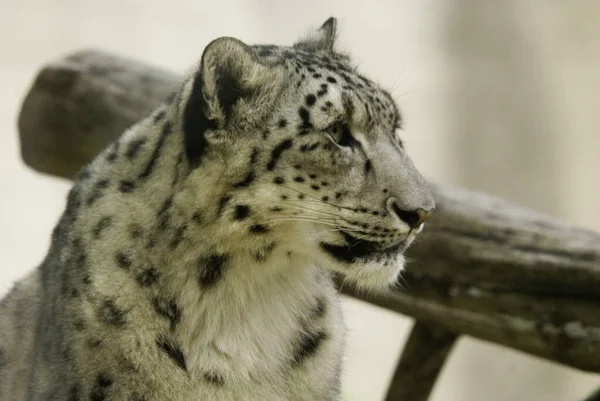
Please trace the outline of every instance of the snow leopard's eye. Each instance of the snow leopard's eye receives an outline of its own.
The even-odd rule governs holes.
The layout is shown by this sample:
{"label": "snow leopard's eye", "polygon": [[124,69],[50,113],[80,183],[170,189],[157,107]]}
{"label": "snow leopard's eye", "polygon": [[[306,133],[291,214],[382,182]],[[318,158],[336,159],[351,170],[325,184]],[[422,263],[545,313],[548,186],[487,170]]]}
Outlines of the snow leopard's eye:
{"label": "snow leopard's eye", "polygon": [[352,135],[349,126],[345,122],[339,121],[327,127],[326,131],[330,137],[337,145],[341,147],[345,147],[354,148],[357,144],[357,142]]}

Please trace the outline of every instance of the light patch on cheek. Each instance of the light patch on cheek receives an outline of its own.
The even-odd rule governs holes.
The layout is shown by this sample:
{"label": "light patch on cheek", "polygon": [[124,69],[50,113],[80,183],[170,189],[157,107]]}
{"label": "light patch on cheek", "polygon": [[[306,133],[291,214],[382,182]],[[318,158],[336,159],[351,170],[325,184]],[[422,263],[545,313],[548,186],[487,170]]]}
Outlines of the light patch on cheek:
{"label": "light patch on cheek", "polygon": [[342,94],[338,88],[333,85],[329,85],[328,89],[328,93],[323,102],[324,103],[328,101],[333,105],[325,112],[326,119],[327,121],[321,129],[327,128],[331,124],[340,120],[344,120],[346,117],[346,111],[343,105]]}
{"label": "light patch on cheek", "polygon": [[403,254],[398,254],[396,258],[396,262],[397,270],[400,271],[404,270],[405,264],[406,264],[406,260]]}
{"label": "light patch on cheek", "polygon": [[[342,120],[345,121],[346,117],[346,111],[344,110],[341,98],[342,96],[340,92],[337,88],[335,89],[330,85],[326,96],[318,99],[316,105],[310,109],[311,123],[316,131],[323,131],[330,127],[332,124]],[[330,101],[331,106],[324,106]]]}
{"label": "light patch on cheek", "polygon": [[352,133],[352,134],[356,141],[358,141],[363,150],[368,154],[372,154],[371,149],[372,149],[369,142],[366,138],[366,137],[362,131],[354,130],[353,128]]}
{"label": "light patch on cheek", "polygon": [[344,110],[342,98],[342,93],[337,86],[333,85],[328,85],[328,91],[327,100],[333,103],[332,112],[343,114]]}

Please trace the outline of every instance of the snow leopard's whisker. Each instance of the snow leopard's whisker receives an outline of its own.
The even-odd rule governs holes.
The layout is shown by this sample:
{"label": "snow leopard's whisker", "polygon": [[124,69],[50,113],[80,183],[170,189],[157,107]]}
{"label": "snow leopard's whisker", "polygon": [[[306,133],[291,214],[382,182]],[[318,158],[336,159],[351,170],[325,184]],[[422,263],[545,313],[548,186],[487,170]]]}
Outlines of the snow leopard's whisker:
{"label": "snow leopard's whisker", "polygon": [[362,239],[358,239],[358,240],[351,244],[348,248],[348,250],[350,250],[355,246],[356,246],[366,240]]}
{"label": "snow leopard's whisker", "polygon": [[[333,229],[320,231],[318,233],[322,233],[334,231],[343,231],[362,234],[365,234],[364,230],[353,228],[352,227],[339,225],[339,227]],[[338,216],[334,214],[320,211],[316,210],[300,205],[296,205],[291,202],[285,202],[293,208],[297,208],[301,210],[306,210],[327,215],[333,216],[337,218]],[[323,222],[323,220],[314,220],[318,222]],[[340,219],[345,221],[347,223],[344,219]]]}
{"label": "snow leopard's whisker", "polygon": [[[338,215],[317,210],[309,208],[305,206],[301,205],[297,205],[289,201],[285,201],[286,204],[291,205],[291,207],[300,209],[301,210],[307,210],[313,212],[331,216],[335,217],[344,222],[348,224],[351,224],[346,220],[344,219],[339,217]],[[343,226],[341,224],[339,230],[344,230],[342,231],[357,233],[365,235],[366,234],[364,230],[360,229],[353,228],[348,226]]]}
{"label": "snow leopard's whisker", "polygon": [[353,233],[363,233],[363,232],[359,230],[349,229],[345,228],[347,227],[342,227],[338,229],[328,229],[315,231],[316,234],[323,234],[331,232],[339,232],[341,231]]}
{"label": "snow leopard's whisker", "polygon": [[403,290],[407,290],[408,288],[408,283],[404,277],[403,278],[402,273],[404,272],[400,271],[397,277],[395,284],[400,287],[399,288]]}
{"label": "snow leopard's whisker", "polygon": [[336,218],[340,218],[338,214],[337,216],[336,214],[318,210],[310,208],[300,204],[295,203],[288,201],[286,201],[282,203],[284,203],[292,206],[293,207],[309,211],[326,215],[335,217]]}
{"label": "snow leopard's whisker", "polygon": [[[296,210],[299,212],[294,213],[293,216],[310,217],[310,218],[319,219],[321,218],[327,221],[335,222],[337,220],[330,218],[333,217],[337,218],[337,216],[329,213],[323,212],[317,210],[313,210],[302,206],[290,203],[286,205],[286,209]],[[323,216],[311,216],[301,213],[304,211],[308,211],[322,215]],[[279,214],[279,216],[287,216],[284,212],[283,214]]]}
{"label": "snow leopard's whisker", "polygon": [[336,221],[330,218],[324,217],[317,217],[301,214],[294,213],[294,214],[287,213],[283,213],[276,216],[275,217],[274,215],[275,219],[280,218],[290,218],[305,219],[309,219],[316,222],[326,222],[339,225]]}
{"label": "snow leopard's whisker", "polygon": [[[279,184],[280,187],[288,189],[304,196],[310,198],[320,204],[324,204],[329,206],[348,210],[353,211],[353,209],[348,207],[343,206],[334,204],[333,203],[325,202],[321,199],[311,195],[307,193],[297,189],[289,186],[285,184]],[[266,182],[271,183],[271,181],[266,179],[267,178],[262,178],[260,179]]]}
{"label": "snow leopard's whisker", "polygon": [[283,218],[265,220],[265,223],[270,224],[276,222],[285,222],[293,221],[304,222],[309,222],[320,223],[326,225],[328,225],[334,227],[339,227],[339,225],[337,224],[323,221],[312,218],[302,217],[281,217]]}
{"label": "snow leopard's whisker", "polygon": [[339,209],[344,209],[349,211],[353,211],[353,208],[348,207],[339,205],[328,201],[324,201],[321,199],[315,197],[311,197],[311,199],[305,199],[302,201],[317,203],[315,204],[324,205]]}

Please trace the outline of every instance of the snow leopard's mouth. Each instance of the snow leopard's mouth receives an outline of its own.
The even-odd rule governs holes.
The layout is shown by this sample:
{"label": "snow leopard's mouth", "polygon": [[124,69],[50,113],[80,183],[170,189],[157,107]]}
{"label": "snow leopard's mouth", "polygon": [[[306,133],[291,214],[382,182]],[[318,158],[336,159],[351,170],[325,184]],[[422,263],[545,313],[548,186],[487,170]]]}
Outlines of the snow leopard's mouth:
{"label": "snow leopard's mouth", "polygon": [[381,243],[358,238],[344,231],[340,231],[345,243],[344,245],[334,244],[323,242],[320,244],[322,249],[336,259],[343,262],[350,263],[354,263],[368,260],[379,259],[385,259],[393,257],[404,250],[407,247],[406,240],[388,247]]}

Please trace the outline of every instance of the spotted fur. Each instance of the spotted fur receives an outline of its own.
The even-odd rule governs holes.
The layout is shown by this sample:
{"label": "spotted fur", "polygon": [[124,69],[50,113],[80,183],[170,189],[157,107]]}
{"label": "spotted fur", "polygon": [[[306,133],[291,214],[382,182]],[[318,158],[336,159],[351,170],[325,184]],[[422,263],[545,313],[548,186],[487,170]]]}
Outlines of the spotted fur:
{"label": "spotted fur", "polygon": [[346,55],[334,51],[335,19],[329,19],[322,27],[290,47],[246,45],[234,38],[219,38],[207,46],[198,65],[170,99],[120,137],[80,173],[68,198],[66,209],[54,232],[47,257],[35,272],[17,284],[0,304],[0,400],[182,401],[195,400],[216,401],[339,401],[344,329],[333,275],[366,290],[381,290],[393,285],[403,265],[402,253],[421,229],[434,204],[426,185],[408,157],[397,134],[402,119],[390,95],[376,83],[359,74]]}

